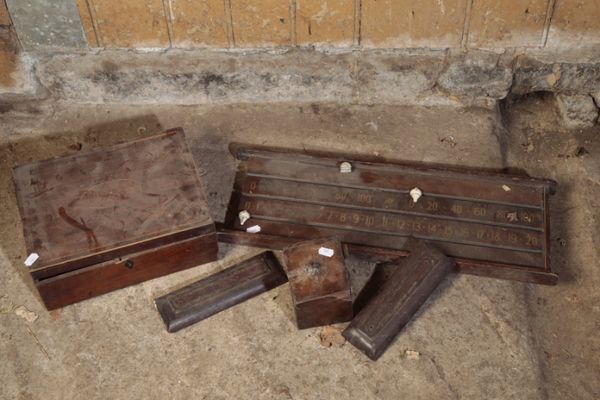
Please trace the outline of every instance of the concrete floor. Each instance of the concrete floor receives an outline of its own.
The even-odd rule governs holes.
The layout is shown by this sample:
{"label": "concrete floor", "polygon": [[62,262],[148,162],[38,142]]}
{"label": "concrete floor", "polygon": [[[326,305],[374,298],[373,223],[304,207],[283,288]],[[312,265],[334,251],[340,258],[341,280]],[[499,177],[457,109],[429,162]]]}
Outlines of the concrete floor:
{"label": "concrete floor", "polygon": [[[546,99],[531,97],[509,106],[508,130],[501,129],[497,112],[482,109],[422,108],[383,106],[288,105],[236,106],[104,106],[56,104],[25,104],[0,110],[0,398],[41,399],[168,398],[355,399],[600,399],[600,272],[598,268],[600,197],[600,129],[580,132],[562,132]],[[558,287],[546,287],[457,274],[446,280],[380,360],[373,363],[347,343],[325,347],[320,341],[320,328],[298,331],[295,327],[287,284],[172,335],[166,332],[152,299],[228,266],[259,250],[221,245],[221,260],[47,313],[21,263],[26,257],[11,178],[11,168],[18,164],[97,147],[183,125],[204,180],[215,220],[222,219],[232,184],[235,164],[226,149],[230,140],[286,146],[364,152],[400,159],[488,167],[517,167],[526,169],[531,175],[556,179],[560,188],[552,200],[552,264],[561,277]],[[38,315],[31,323],[14,311],[21,305]],[[407,351],[419,352],[418,360],[407,356]]]}

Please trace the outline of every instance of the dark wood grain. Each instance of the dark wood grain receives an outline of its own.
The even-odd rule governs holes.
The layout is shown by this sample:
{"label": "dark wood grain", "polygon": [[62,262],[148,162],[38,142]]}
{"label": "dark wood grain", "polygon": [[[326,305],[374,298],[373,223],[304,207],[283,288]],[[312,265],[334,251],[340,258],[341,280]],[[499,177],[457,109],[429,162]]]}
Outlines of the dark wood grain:
{"label": "dark wood grain", "polygon": [[[540,284],[549,285],[556,285],[558,281],[558,275],[550,271],[537,268],[500,263],[495,263],[457,257],[453,257],[455,264],[454,271],[486,277]],[[303,241],[296,237],[262,234],[252,234],[239,230],[226,228],[223,224],[217,223],[218,240],[224,243],[236,244],[275,250],[280,250],[295,243]],[[398,263],[410,253],[405,250],[395,249],[363,245],[345,243],[346,253],[374,263],[391,262]],[[380,245],[385,244],[380,241]]]}
{"label": "dark wood grain", "polygon": [[174,332],[198,322],[215,314],[287,282],[287,278],[276,257],[270,252],[265,252],[260,254],[228,268],[206,278],[179,289],[155,300],[156,306],[169,332]]}
{"label": "dark wood grain", "polygon": [[38,253],[39,259],[29,270],[48,309],[52,309],[146,280],[216,259],[217,247],[215,228],[209,213],[201,181],[196,169],[182,129],[178,128],[153,136],[131,141],[114,146],[19,166],[14,171],[14,180],[27,253]]}
{"label": "dark wood grain", "polygon": [[89,265],[87,258],[99,253],[129,247],[133,253],[146,241],[212,224],[202,187],[182,130],[177,128],[159,135],[128,142],[111,147],[19,166],[14,171],[14,179],[19,207],[22,219],[27,253],[36,252],[41,256],[31,270],[37,270],[71,260],[79,260],[79,266]]}
{"label": "dark wood grain", "polygon": [[[98,253],[86,258],[86,264],[92,265],[118,258],[126,258],[130,255],[132,250],[138,252],[160,248],[167,245],[198,237],[204,237],[207,242],[208,247],[212,246],[215,239],[215,228],[212,224],[181,232],[177,232],[172,235],[160,237],[153,239],[147,240],[132,247],[115,248],[108,251]],[[32,277],[37,280],[44,279],[63,274],[79,269],[82,265],[80,259],[73,259],[55,265],[34,269],[30,271]]]}
{"label": "dark wood grain", "polygon": [[372,281],[367,284],[357,302],[362,308],[358,314],[344,331],[343,335],[347,340],[373,360],[378,359],[392,342],[397,335],[427,299],[452,268],[453,261],[442,253],[433,245],[420,241],[412,247],[410,254],[400,265],[390,271],[380,269],[373,274]]}
{"label": "dark wood grain", "polygon": [[36,281],[36,285],[43,301],[49,310],[58,308],[135,284],[171,273],[216,260],[218,250],[216,242],[211,238],[204,237],[195,238],[145,251],[131,254],[125,258],[120,258],[73,271],[50,278]]}
{"label": "dark wood grain", "polygon": [[[460,271],[499,278],[553,284],[558,280],[550,265],[549,214],[548,198],[556,189],[555,181],[480,169],[398,162],[348,154],[233,144],[230,149],[240,162],[224,224],[223,240],[241,240],[231,231],[245,231],[237,216],[244,209],[252,215],[248,225],[259,225],[262,231],[249,241],[278,244],[283,242],[276,237],[303,240],[336,236],[344,243],[402,251],[410,237],[433,242],[447,255],[456,260]],[[422,190],[423,195],[416,204],[408,194],[415,186]],[[340,173],[339,166],[344,161],[352,163],[351,173]]]}
{"label": "dark wood grain", "polygon": [[[349,276],[344,263],[344,256],[340,241],[335,238],[328,238],[299,243],[284,249],[284,263],[290,284],[297,325],[301,329],[347,321],[352,318],[352,294]],[[331,258],[317,253],[320,247],[333,249],[334,253]]]}

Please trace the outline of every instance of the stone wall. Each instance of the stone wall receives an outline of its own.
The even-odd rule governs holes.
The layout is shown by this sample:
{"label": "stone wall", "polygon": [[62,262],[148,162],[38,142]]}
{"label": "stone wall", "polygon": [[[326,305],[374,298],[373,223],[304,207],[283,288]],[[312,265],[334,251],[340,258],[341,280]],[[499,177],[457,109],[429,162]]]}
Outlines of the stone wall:
{"label": "stone wall", "polygon": [[37,61],[35,78],[48,95],[58,100],[82,103],[174,104],[298,102],[333,102],[363,104],[463,104],[490,107],[510,93],[521,95],[540,91],[593,96],[600,91],[600,50],[581,50],[573,58],[565,54],[533,49],[519,52],[498,53],[480,50],[465,52],[458,50],[359,50],[348,52],[329,52],[309,50],[225,52],[214,50],[170,50],[163,52],[143,52],[127,50],[107,50],[74,54],[56,54],[41,56]]}
{"label": "stone wall", "polygon": [[267,102],[339,102],[367,104],[450,104],[492,107],[510,94],[519,95],[542,91],[557,93],[561,113],[572,126],[595,124],[600,93],[600,1],[596,0],[247,0],[7,0],[8,10],[0,0],[0,102],[46,98],[77,103],[180,104]]}

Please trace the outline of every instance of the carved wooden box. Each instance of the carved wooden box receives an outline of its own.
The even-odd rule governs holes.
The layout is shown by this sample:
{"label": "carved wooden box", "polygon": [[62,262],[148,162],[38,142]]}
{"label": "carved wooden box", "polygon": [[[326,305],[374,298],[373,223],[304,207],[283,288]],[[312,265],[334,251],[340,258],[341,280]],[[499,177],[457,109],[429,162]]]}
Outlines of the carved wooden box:
{"label": "carved wooden box", "polygon": [[343,332],[343,336],[351,343],[373,360],[378,359],[393,341],[397,335],[424,303],[452,268],[454,261],[447,257],[432,244],[422,241],[413,243],[409,256],[391,270],[391,274],[380,266],[376,268],[373,275],[357,299],[357,303],[364,303],[361,298],[365,298],[366,304]]}
{"label": "carved wooden box", "polygon": [[54,309],[117,289],[197,265],[216,260],[217,244],[214,224],[210,216],[199,176],[196,170],[182,129],[175,129],[156,135],[106,148],[19,166],[14,171],[17,200],[22,219],[27,254],[37,253],[39,258],[29,269],[47,309]]}
{"label": "carved wooden box", "polygon": [[339,239],[317,239],[317,240],[302,242],[284,249],[284,262],[292,294],[298,329],[301,329],[348,321],[353,317],[352,298],[349,276],[344,263],[344,257]]}
{"label": "carved wooden box", "polygon": [[238,304],[287,282],[287,278],[275,255],[271,251],[262,253],[221,271],[161,297],[155,300],[155,304],[169,332],[175,332]]}

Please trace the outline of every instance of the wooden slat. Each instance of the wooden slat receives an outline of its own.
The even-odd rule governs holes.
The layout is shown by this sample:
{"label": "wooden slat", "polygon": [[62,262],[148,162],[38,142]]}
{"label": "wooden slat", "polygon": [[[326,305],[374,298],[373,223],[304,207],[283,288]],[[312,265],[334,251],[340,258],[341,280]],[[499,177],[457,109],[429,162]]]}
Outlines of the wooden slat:
{"label": "wooden slat", "polygon": [[527,0],[523,1],[505,0],[477,0],[473,2],[469,31],[469,46],[485,48],[516,47],[536,47],[541,45],[548,0]]}
{"label": "wooden slat", "polygon": [[172,43],[173,47],[187,48],[202,47],[228,47],[227,27],[224,2],[223,0],[207,0],[203,1],[191,0],[170,0],[168,3],[170,9],[172,21]]}
{"label": "wooden slat", "polygon": [[477,223],[452,220],[443,220],[411,215],[402,215],[370,210],[350,210],[334,206],[325,206],[270,199],[254,199],[241,195],[239,204],[239,208],[249,211],[252,217],[246,224],[253,224],[264,221],[288,223],[305,223],[306,225],[326,228],[362,231],[380,235],[417,236],[430,239],[493,248],[502,248],[514,251],[524,251],[541,253],[543,236],[542,232],[511,228],[499,227]]}
{"label": "wooden slat", "polygon": [[340,187],[316,183],[300,183],[290,180],[284,180],[268,178],[260,178],[249,176],[241,182],[241,186],[235,189],[251,198],[271,198],[322,205],[344,207],[350,210],[368,209],[407,215],[427,216],[435,218],[460,220],[470,222],[479,222],[497,226],[518,227],[540,231],[543,220],[541,209],[536,209],[503,205],[466,200],[455,199],[428,194],[423,195],[419,202],[415,203],[405,191],[390,192],[376,191],[365,188]]}
{"label": "wooden slat", "polygon": [[283,46],[291,44],[291,27],[290,2],[287,0],[230,0],[233,29],[233,34],[236,46],[243,47],[252,47]]}
{"label": "wooden slat", "polygon": [[103,0],[88,0],[97,28],[97,32],[100,46],[110,48],[164,48],[169,47],[170,43],[166,16],[162,0],[129,0],[125,1]]}
{"label": "wooden slat", "polygon": [[437,48],[456,47],[460,45],[464,22],[467,0],[446,0],[442,1],[430,0],[361,0],[362,15],[361,26],[361,44],[371,47],[428,47]]}
{"label": "wooden slat", "polygon": [[0,27],[0,87],[8,88],[13,87],[16,83],[14,76],[18,69],[19,63],[18,55],[19,47],[17,36],[13,27],[11,25],[6,27]]}
{"label": "wooden slat", "polygon": [[584,45],[587,46],[600,44],[600,5],[597,0],[555,0],[555,5],[549,28],[547,47],[576,47]]}
{"label": "wooden slat", "polygon": [[304,45],[321,44],[339,46],[348,46],[352,44],[354,32],[354,0],[296,0],[296,35],[298,45]]}
{"label": "wooden slat", "polygon": [[7,26],[11,25],[11,20],[6,4],[5,0],[0,0],[0,25],[3,25]]}
{"label": "wooden slat", "polygon": [[92,0],[76,0],[77,7],[79,12],[80,18],[82,25],[89,47],[94,48],[99,47],[98,39],[95,31],[94,22],[91,10],[88,2]]}
{"label": "wooden slat", "polygon": [[340,187],[361,188],[373,188],[407,193],[412,189],[418,187],[423,193],[462,199],[475,199],[492,202],[496,204],[511,204],[523,206],[541,207],[541,198],[542,188],[523,184],[508,178],[501,182],[484,179],[478,176],[438,173],[434,170],[421,172],[406,168],[397,167],[393,168],[385,168],[354,163],[353,174],[339,174],[339,165],[319,165],[274,159],[260,159],[254,158],[247,161],[245,165],[248,175],[261,178],[275,178],[286,179],[301,183],[309,183],[315,181]]}

